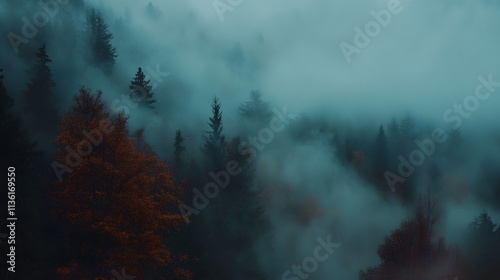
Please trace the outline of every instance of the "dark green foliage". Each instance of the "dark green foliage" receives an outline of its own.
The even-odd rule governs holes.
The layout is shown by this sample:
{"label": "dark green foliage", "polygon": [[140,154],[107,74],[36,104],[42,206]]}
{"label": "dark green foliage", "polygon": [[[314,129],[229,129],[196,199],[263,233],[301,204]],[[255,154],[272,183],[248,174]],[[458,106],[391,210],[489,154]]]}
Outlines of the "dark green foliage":
{"label": "dark green foliage", "polygon": [[[49,205],[45,198],[43,187],[43,178],[33,169],[34,162],[40,157],[40,152],[35,150],[36,143],[29,140],[23,129],[23,122],[12,113],[14,101],[7,91],[3,84],[2,68],[0,71],[0,130],[2,135],[0,139],[0,173],[7,183],[7,172],[9,167],[15,168],[15,175],[9,177],[14,179],[15,196],[16,208],[14,213],[20,222],[16,222],[16,275],[21,279],[32,279],[42,276],[49,277],[55,273],[55,268],[51,266],[54,260],[54,252],[59,248],[50,239],[50,234],[54,235],[54,231],[51,227],[51,222],[49,212]],[[1,252],[8,252],[6,239],[1,238],[0,248]],[[7,279],[5,274],[13,274],[3,266],[1,272],[0,279]],[[1,200],[2,205],[7,205],[7,184],[6,182],[4,195]],[[7,230],[1,230],[1,234]],[[7,213],[5,210],[3,217]]]}
{"label": "dark green foliage", "polygon": [[205,154],[212,165],[216,170],[222,168],[225,153],[224,149],[226,144],[225,137],[222,133],[223,126],[222,123],[222,117],[221,106],[219,101],[217,97],[214,97],[212,104],[212,117],[209,118],[209,122],[210,130],[206,132],[205,141],[203,148]]}
{"label": "dark green foliage", "polygon": [[38,153],[33,150],[36,143],[30,142],[23,131],[21,130],[22,124],[21,120],[12,114],[12,109],[14,105],[14,101],[12,97],[9,96],[3,84],[3,80],[4,76],[2,75],[3,69],[0,69],[0,129],[2,132],[2,137],[0,137],[0,159],[2,171],[6,170],[8,166],[14,166],[19,169],[24,169],[28,168],[30,164]]}
{"label": "dark green foliage", "polygon": [[186,148],[183,144],[184,140],[185,140],[182,136],[180,130],[177,130],[175,135],[174,144],[173,142],[174,150],[174,164],[177,169],[181,169],[184,163],[183,158],[183,154]]}
{"label": "dark green foliage", "polygon": [[56,84],[52,79],[51,69],[48,65],[48,63],[52,62],[46,52],[46,46],[44,43],[40,49],[39,47],[39,52],[35,52],[36,61],[33,67],[27,71],[31,76],[31,80],[27,85],[27,89],[24,94],[24,98],[23,102],[24,108],[24,112],[32,117],[29,124],[38,127],[42,127],[55,126],[58,120],[56,101],[53,91]]}
{"label": "dark green foliage", "polygon": [[152,88],[149,80],[145,80],[145,75],[140,66],[137,72],[129,87],[131,91],[130,94],[130,98],[135,102],[141,106],[149,108],[154,108],[153,103],[158,102],[153,97],[154,93],[151,92]]}
{"label": "dark green foliage", "polygon": [[[253,188],[252,180],[254,175],[254,171],[246,156],[239,154],[238,149],[242,144],[240,137],[236,137],[227,144],[226,162],[238,163],[234,173],[226,178],[223,174],[226,170],[213,169],[213,174],[220,178],[222,182],[228,182],[227,186],[220,188],[218,196],[211,200],[211,204],[200,215],[198,219],[193,220],[193,224],[197,228],[196,232],[201,236],[195,240],[201,240],[201,247],[205,249],[200,252],[202,274],[212,276],[206,279],[266,279],[258,270],[257,253],[253,246],[253,242],[258,239],[264,229],[261,217],[263,211],[258,199],[258,193]],[[208,178],[209,182],[213,180]]]}
{"label": "dark green foliage", "polygon": [[497,266],[500,262],[500,230],[497,225],[493,223],[490,216],[485,212],[483,212],[472,222],[468,226],[466,243],[464,247],[464,256],[467,261],[468,271],[478,279],[485,279],[487,280],[500,279],[500,271]]}
{"label": "dark green foliage", "polygon": [[389,153],[386,135],[382,125],[380,125],[379,130],[373,145],[373,151],[372,166],[375,177],[376,180],[385,183],[384,175],[385,171],[389,170],[390,167],[389,162]]}
{"label": "dark green foliage", "polygon": [[108,30],[109,28],[102,17],[99,12],[97,14],[93,8],[92,11],[88,17],[87,24],[88,33],[89,41],[92,53],[93,63],[97,66],[108,72],[112,69],[115,63],[115,59],[117,56],[115,47],[112,46],[111,41],[113,37],[112,33]]}
{"label": "dark green foliage", "polygon": [[246,102],[239,107],[239,111],[241,115],[245,118],[253,120],[264,121],[268,121],[272,115],[272,114],[269,108],[269,103],[262,101],[261,97],[261,93],[257,90],[258,91],[251,91],[250,96],[251,100]]}

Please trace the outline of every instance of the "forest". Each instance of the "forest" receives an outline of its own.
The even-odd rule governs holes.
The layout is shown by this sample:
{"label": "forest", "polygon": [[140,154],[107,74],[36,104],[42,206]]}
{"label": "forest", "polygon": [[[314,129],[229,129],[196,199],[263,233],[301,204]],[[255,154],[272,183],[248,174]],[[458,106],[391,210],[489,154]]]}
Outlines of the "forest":
{"label": "forest", "polygon": [[388,0],[363,3],[341,0],[311,2],[278,0],[272,3],[261,0],[170,1],[27,0],[0,2],[0,149],[0,165],[4,186],[2,192],[2,227],[0,231],[1,279],[120,280],[203,280],[207,279],[258,280],[342,279],[347,280],[499,280],[500,276],[500,134],[497,117],[500,104],[499,39],[494,28],[500,24],[500,3],[487,0],[472,1]]}

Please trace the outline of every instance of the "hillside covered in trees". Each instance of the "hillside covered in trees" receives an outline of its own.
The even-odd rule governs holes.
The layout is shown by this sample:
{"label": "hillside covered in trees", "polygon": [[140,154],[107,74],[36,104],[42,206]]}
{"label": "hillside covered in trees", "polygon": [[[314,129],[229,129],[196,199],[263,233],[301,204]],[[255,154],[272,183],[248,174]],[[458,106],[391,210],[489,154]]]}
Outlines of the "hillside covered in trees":
{"label": "hillside covered in trees", "polygon": [[498,127],[500,78],[500,38],[493,29],[500,23],[500,5],[493,1],[466,2],[393,0],[354,4],[347,0],[310,2],[296,1],[160,1],[29,0],[0,2],[0,154],[1,173],[5,183],[2,193],[3,223],[0,233],[1,279],[99,280],[110,279],[218,280],[319,279],[372,280],[500,280],[500,131]]}

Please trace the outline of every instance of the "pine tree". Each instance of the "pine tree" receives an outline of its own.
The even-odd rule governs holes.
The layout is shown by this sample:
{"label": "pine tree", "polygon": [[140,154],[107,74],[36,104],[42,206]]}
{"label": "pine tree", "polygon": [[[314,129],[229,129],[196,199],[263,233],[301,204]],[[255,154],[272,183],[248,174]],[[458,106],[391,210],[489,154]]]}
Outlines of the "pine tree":
{"label": "pine tree", "polygon": [[0,139],[0,158],[2,171],[6,170],[10,166],[15,166],[22,169],[27,168],[38,153],[34,151],[35,142],[30,142],[25,134],[21,129],[22,123],[20,119],[12,114],[12,110],[14,105],[14,100],[7,92],[3,84],[4,75],[2,75],[3,69],[0,69],[0,130],[3,136]]}
{"label": "pine tree", "polygon": [[87,26],[89,33],[89,41],[91,48],[93,59],[94,64],[108,72],[112,69],[115,63],[115,58],[117,57],[116,50],[110,42],[113,37],[112,33],[108,30],[109,26],[105,22],[100,13],[96,13],[93,8],[92,11],[88,18],[87,22]]}
{"label": "pine tree", "polygon": [[[16,267],[24,267],[15,271],[21,279],[31,279],[43,275],[50,276],[51,264],[54,259],[54,253],[58,248],[49,237],[54,235],[54,230],[49,226],[51,224],[48,205],[44,199],[45,195],[41,181],[34,171],[33,166],[41,153],[35,150],[36,142],[31,142],[24,131],[22,120],[13,114],[14,99],[8,94],[3,82],[2,68],[0,71],[0,131],[2,135],[0,139],[0,174],[5,178],[9,178],[9,182],[6,186],[15,188],[16,204],[16,215],[22,223],[16,223],[16,254],[23,257],[16,259]],[[4,238],[0,244],[0,250],[7,251],[9,246]],[[9,273],[4,265],[0,271],[0,279]],[[8,169],[14,168],[15,176],[7,176]],[[2,204],[7,205],[7,195],[0,199]]]}
{"label": "pine tree", "polygon": [[161,12],[155,7],[153,5],[150,1],[146,8],[146,15],[153,19],[157,19],[161,16]]}
{"label": "pine tree", "polygon": [[500,263],[500,256],[498,253],[500,250],[500,228],[494,223],[489,215],[485,212],[483,212],[470,223],[467,228],[464,250],[464,255],[467,260],[465,265],[470,273],[479,279],[500,279],[500,272],[498,269],[498,263]]}
{"label": "pine tree", "polygon": [[384,181],[384,175],[383,177],[384,172],[388,170],[390,166],[389,165],[389,157],[387,140],[385,132],[382,125],[380,125],[378,133],[373,146],[373,150],[374,152],[372,160],[372,168],[374,173],[377,180]]}
{"label": "pine tree", "polygon": [[[139,147],[128,137],[127,120],[123,114],[111,115],[105,108],[101,98],[101,92],[94,96],[89,89],[82,88],[79,95],[75,97],[75,104],[72,111],[63,117],[59,134],[55,140],[58,146],[56,153],[59,162],[70,164],[71,172],[61,181],[54,182],[52,189],[55,220],[66,230],[66,242],[69,264],[57,270],[61,279],[107,279],[112,269],[126,267],[127,275],[134,275],[136,279],[145,279],[147,270],[167,267],[173,263],[177,257],[168,249],[164,238],[169,231],[178,230],[184,221],[178,211],[179,199],[184,193],[184,186],[176,183],[166,163],[160,160],[156,154],[149,154],[139,151]],[[77,162],[67,163],[68,152],[73,150],[72,157]]]}
{"label": "pine tree", "polygon": [[203,248],[211,248],[200,252],[202,263],[200,267],[204,274],[208,274],[218,279],[266,279],[257,270],[258,264],[257,253],[253,247],[253,241],[259,238],[262,233],[262,209],[258,199],[258,194],[252,187],[253,169],[248,161],[249,155],[241,155],[237,150],[241,148],[246,149],[239,137],[234,137],[227,145],[227,162],[237,163],[236,173],[232,174],[229,182],[214,200],[214,204],[206,208],[202,215],[197,216],[193,222],[193,226],[197,228],[198,240],[201,240],[199,246]]}
{"label": "pine tree", "polygon": [[35,52],[36,60],[35,64],[31,69],[27,71],[32,77],[30,81],[27,85],[27,89],[24,94],[24,101],[23,99],[24,111],[31,116],[29,125],[46,128],[52,126],[56,123],[58,118],[57,111],[56,100],[53,93],[53,90],[56,84],[52,79],[51,69],[48,65],[48,63],[52,62],[46,52],[46,46],[44,43],[40,49],[39,47],[39,52]]}
{"label": "pine tree", "polygon": [[223,126],[222,123],[222,117],[221,106],[219,101],[217,97],[214,97],[212,104],[212,112],[213,116],[209,118],[209,122],[210,130],[206,132],[205,142],[203,149],[206,155],[213,165],[213,167],[217,169],[221,168],[223,163],[225,151],[224,151],[226,143],[225,142],[225,137],[222,133]]}
{"label": "pine tree", "polygon": [[262,101],[261,97],[261,93],[258,91],[251,91],[250,96],[251,100],[246,102],[239,107],[240,114],[245,118],[256,120],[265,121],[269,120],[272,114],[269,108],[269,103]]}
{"label": "pine tree", "polygon": [[177,169],[181,169],[184,163],[183,158],[183,154],[186,148],[183,144],[184,140],[185,140],[182,136],[180,130],[177,130],[175,135],[174,144],[173,142],[174,150],[174,163]]}
{"label": "pine tree", "polygon": [[130,96],[131,100],[137,103],[141,106],[149,108],[154,108],[153,103],[158,102],[153,97],[153,93],[151,92],[152,88],[150,84],[150,80],[145,80],[145,75],[140,66],[137,72],[129,87],[131,91]]}

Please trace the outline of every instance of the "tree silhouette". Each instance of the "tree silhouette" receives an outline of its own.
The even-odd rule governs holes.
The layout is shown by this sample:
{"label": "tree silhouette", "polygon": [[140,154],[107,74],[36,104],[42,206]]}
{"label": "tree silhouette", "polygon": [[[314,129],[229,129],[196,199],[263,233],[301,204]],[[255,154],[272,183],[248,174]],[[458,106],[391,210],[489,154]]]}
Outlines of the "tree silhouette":
{"label": "tree silhouette", "polygon": [[373,149],[372,168],[376,180],[379,182],[385,183],[384,174],[390,167],[389,162],[389,154],[387,140],[385,132],[382,125],[380,125],[379,130],[373,145]]}
{"label": "tree silhouette", "polygon": [[[68,265],[57,270],[61,279],[99,279],[96,277],[108,277],[111,269],[118,267],[126,267],[128,275],[134,275],[138,279],[145,279],[148,269],[157,269],[165,267],[173,262],[176,257],[168,250],[163,237],[170,231],[179,229],[183,220],[181,215],[177,213],[177,206],[180,202],[179,198],[184,192],[184,187],[175,183],[168,166],[155,155],[141,152],[128,136],[127,118],[121,114],[110,116],[101,99],[101,92],[93,95],[89,89],[82,88],[77,96],[72,110],[63,117],[59,134],[55,140],[58,146],[56,153],[58,161],[70,164],[71,171],[64,180],[54,182],[52,190],[55,220],[67,231],[65,243],[68,248]],[[67,161],[69,153],[73,163]]]}
{"label": "tree silhouette", "polygon": [[174,165],[175,165],[177,169],[181,169],[184,163],[183,158],[183,154],[186,148],[183,144],[184,140],[185,140],[182,136],[180,130],[176,130],[174,142],[173,144],[174,148]]}
{"label": "tree silhouette", "polygon": [[259,91],[255,91],[251,90],[250,97],[251,100],[246,102],[239,107],[239,111],[241,115],[245,118],[254,120],[265,121],[269,120],[272,114],[269,108],[269,103],[262,101],[261,97],[261,93]]}
{"label": "tree silhouette", "polygon": [[7,92],[3,84],[3,69],[0,69],[0,130],[3,136],[0,139],[0,159],[2,172],[6,170],[10,166],[14,166],[20,169],[28,168],[33,159],[38,153],[33,150],[37,142],[30,142],[25,134],[25,132],[21,130],[22,124],[21,120],[17,117],[13,115],[12,111],[14,104],[14,100]]}
{"label": "tree silhouette", "polygon": [[150,81],[145,79],[145,75],[140,66],[137,72],[129,87],[131,89],[130,98],[141,106],[150,108],[154,108],[153,103],[158,102],[153,98],[152,87],[151,85],[149,85]]}
{"label": "tree silhouette", "polygon": [[56,102],[53,92],[53,90],[56,84],[52,79],[51,69],[48,65],[48,63],[52,62],[46,52],[46,45],[43,44],[39,51],[35,53],[36,61],[33,67],[27,71],[31,76],[31,80],[27,85],[27,89],[24,93],[23,106],[24,104],[24,111],[32,118],[28,118],[29,124],[37,128],[42,128],[46,129],[52,126],[56,123],[58,118]]}
{"label": "tree silhouette", "polygon": [[467,230],[466,235],[464,254],[466,260],[464,266],[476,279],[500,279],[500,272],[498,269],[498,265],[500,262],[499,250],[500,252],[500,230],[487,213],[483,212],[470,223]]}
{"label": "tree silhouette", "polygon": [[99,12],[97,14],[93,8],[87,20],[87,27],[89,34],[89,41],[91,48],[93,59],[94,64],[106,71],[109,72],[111,71],[115,63],[115,59],[117,56],[115,47],[112,46],[110,41],[113,37],[112,33],[108,30],[109,28],[102,17]]}
{"label": "tree silhouette", "polygon": [[[35,278],[41,275],[51,276],[53,267],[51,263],[55,258],[54,252],[59,249],[57,245],[51,244],[50,236],[55,235],[51,224],[48,205],[44,199],[45,195],[40,177],[33,167],[38,160],[41,153],[35,150],[36,142],[31,142],[24,131],[22,120],[13,114],[14,99],[8,94],[3,82],[2,68],[0,71],[0,130],[2,134],[0,138],[0,174],[10,182],[5,185],[15,189],[16,208],[15,215],[22,223],[16,223],[16,253],[23,257],[16,259],[16,266],[24,269],[16,270],[16,274],[23,279]],[[0,249],[8,252],[9,245],[4,238],[0,243]],[[7,272],[7,267],[3,265],[0,275],[4,276],[13,272]],[[7,206],[7,194],[0,201]],[[8,170],[12,171],[14,167],[14,176],[7,176]]]}
{"label": "tree silhouette", "polygon": [[359,273],[359,280],[405,279],[409,280],[428,279],[437,280],[454,277],[456,273],[453,252],[446,249],[444,238],[439,238],[437,244],[432,241],[434,234],[432,229],[437,219],[435,205],[430,201],[430,197],[428,194],[426,203],[423,203],[421,199],[413,218],[402,223],[399,229],[394,230],[389,237],[386,237],[384,244],[380,245],[378,250],[378,254],[382,262],[379,266],[369,268]]}
{"label": "tree silhouette", "polygon": [[212,104],[212,117],[209,118],[209,122],[210,130],[206,132],[205,141],[203,149],[207,157],[215,169],[220,169],[223,164],[225,153],[225,137],[222,133],[223,126],[222,123],[222,117],[221,106],[219,101],[217,97],[214,97]]}
{"label": "tree silhouette", "polygon": [[203,240],[200,245],[206,249],[201,252],[204,274],[211,275],[218,279],[266,279],[257,271],[258,264],[257,253],[251,243],[259,237],[263,229],[261,220],[262,210],[258,198],[258,193],[252,188],[253,170],[247,160],[249,155],[241,155],[238,151],[242,143],[240,137],[235,137],[226,146],[227,161],[237,165],[236,171],[230,178],[227,185],[214,200],[214,205],[206,209],[201,217],[193,223],[198,229],[199,239]]}

